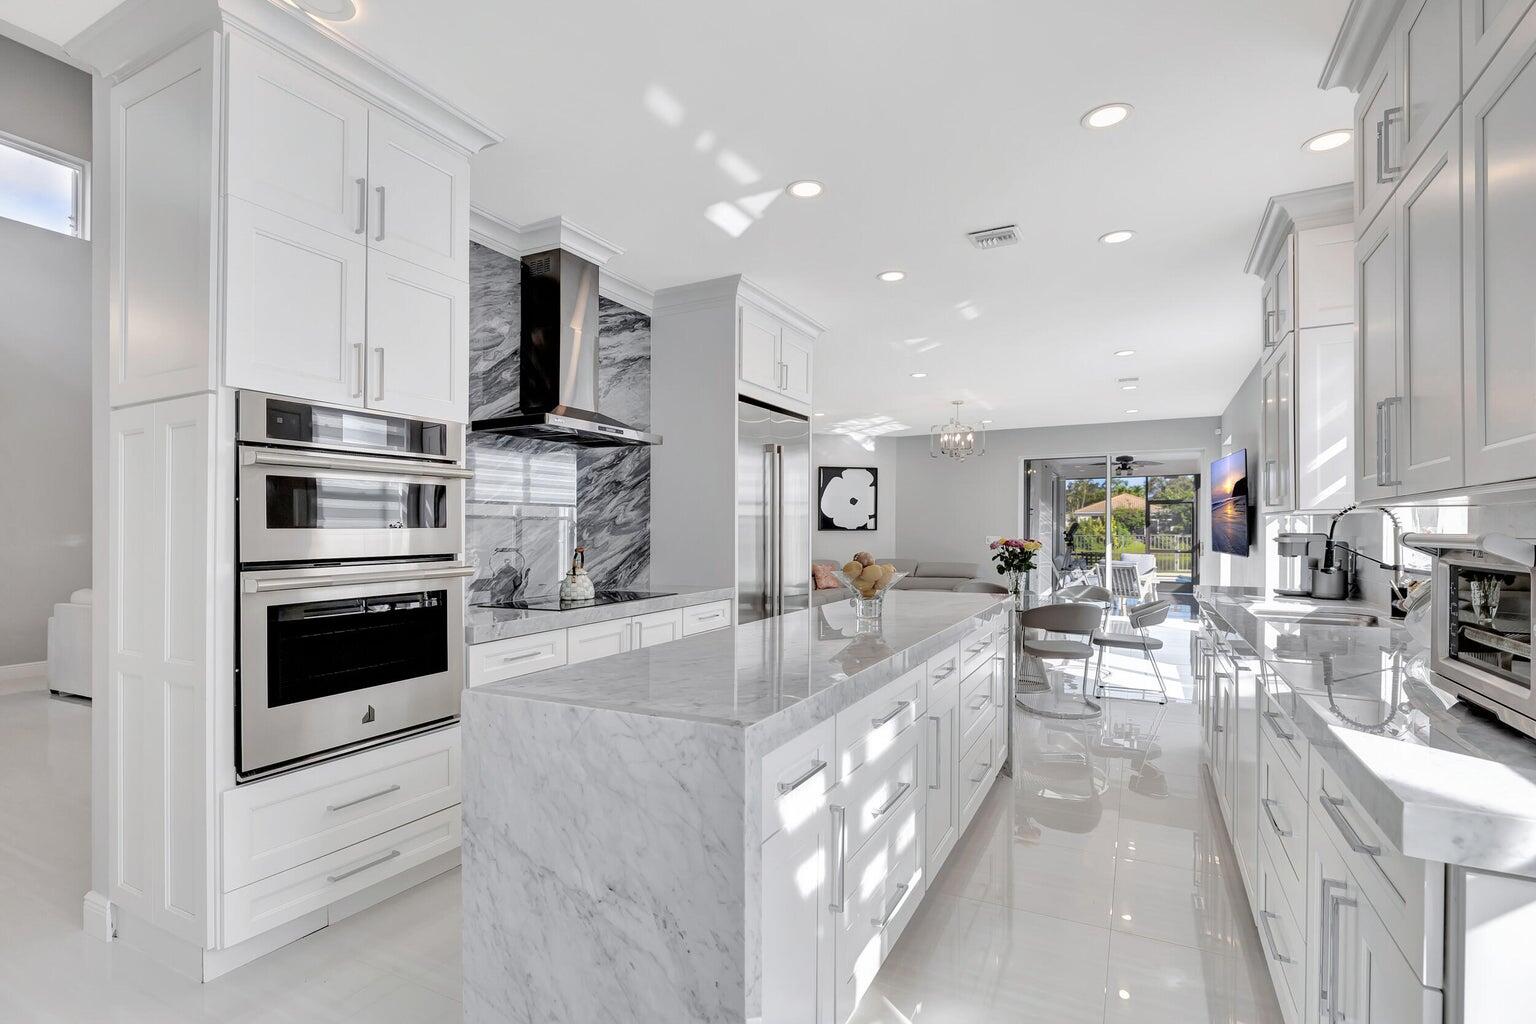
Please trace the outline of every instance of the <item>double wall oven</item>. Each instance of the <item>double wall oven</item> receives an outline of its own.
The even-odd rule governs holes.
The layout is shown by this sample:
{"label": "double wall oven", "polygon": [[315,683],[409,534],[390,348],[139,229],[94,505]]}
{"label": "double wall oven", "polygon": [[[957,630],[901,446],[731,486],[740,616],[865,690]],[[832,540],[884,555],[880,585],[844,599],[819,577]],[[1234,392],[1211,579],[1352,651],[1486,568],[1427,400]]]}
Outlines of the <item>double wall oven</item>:
{"label": "double wall oven", "polygon": [[242,782],[450,722],[459,715],[463,673],[464,580],[474,571],[463,564],[464,426],[331,407],[254,392],[239,393],[236,490],[239,575],[237,773]]}

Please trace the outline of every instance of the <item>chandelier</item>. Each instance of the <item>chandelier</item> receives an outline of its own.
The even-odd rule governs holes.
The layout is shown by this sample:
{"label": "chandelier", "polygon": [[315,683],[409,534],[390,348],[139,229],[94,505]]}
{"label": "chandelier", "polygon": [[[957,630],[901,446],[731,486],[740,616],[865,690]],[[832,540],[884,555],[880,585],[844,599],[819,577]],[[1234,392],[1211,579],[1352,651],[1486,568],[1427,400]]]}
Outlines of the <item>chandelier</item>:
{"label": "chandelier", "polygon": [[933,426],[930,431],[930,457],[947,456],[961,462],[970,457],[984,455],[986,448],[984,427],[975,427],[962,423],[960,419],[960,408],[964,402],[957,400],[950,403],[956,407],[952,420],[947,423]]}

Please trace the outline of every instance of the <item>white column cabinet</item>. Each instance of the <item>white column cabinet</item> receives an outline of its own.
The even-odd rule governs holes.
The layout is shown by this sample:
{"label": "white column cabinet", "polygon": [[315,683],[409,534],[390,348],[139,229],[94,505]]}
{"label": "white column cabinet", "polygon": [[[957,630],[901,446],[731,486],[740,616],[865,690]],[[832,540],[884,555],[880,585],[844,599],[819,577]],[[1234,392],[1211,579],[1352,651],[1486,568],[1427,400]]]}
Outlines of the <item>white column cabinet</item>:
{"label": "white column cabinet", "polygon": [[372,409],[462,422],[467,419],[468,359],[468,283],[374,250],[368,256],[367,404]]}
{"label": "white column cabinet", "polygon": [[[1536,160],[1536,8],[1531,8],[1464,102],[1462,116],[1464,187],[1465,380],[1463,393],[1467,483],[1491,483],[1536,475],[1536,297],[1531,274],[1536,265],[1536,173],[1530,170]],[[1508,9],[1526,5],[1509,0]],[[1518,174],[1501,168],[1523,168]]]}

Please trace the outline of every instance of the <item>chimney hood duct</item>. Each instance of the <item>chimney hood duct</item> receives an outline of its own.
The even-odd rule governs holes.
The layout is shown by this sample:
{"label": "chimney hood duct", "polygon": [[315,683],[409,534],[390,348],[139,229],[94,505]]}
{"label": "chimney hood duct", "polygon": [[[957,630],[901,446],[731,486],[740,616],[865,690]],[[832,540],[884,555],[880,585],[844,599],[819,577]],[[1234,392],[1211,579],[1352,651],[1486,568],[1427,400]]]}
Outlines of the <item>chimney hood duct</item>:
{"label": "chimney hood duct", "polygon": [[521,260],[521,325],[518,410],[510,415],[473,421],[471,430],[591,447],[617,447],[661,444],[661,436],[641,431],[599,412],[597,385],[598,347],[598,266],[559,248],[526,256]]}

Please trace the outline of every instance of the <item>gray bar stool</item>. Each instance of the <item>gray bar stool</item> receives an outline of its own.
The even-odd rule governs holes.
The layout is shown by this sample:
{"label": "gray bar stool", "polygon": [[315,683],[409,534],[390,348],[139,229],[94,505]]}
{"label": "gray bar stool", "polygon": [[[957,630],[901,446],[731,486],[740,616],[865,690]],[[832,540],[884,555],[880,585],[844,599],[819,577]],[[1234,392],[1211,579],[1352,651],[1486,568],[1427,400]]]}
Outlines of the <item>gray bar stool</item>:
{"label": "gray bar stool", "polygon": [[[1022,653],[1043,660],[1084,661],[1082,702],[1085,709],[1083,713],[1058,712],[1031,707],[1019,699],[1018,703],[1026,711],[1044,717],[1063,719],[1081,719],[1097,717],[1102,709],[1088,694],[1088,671],[1094,650],[1092,642],[1103,620],[1104,609],[1094,604],[1082,603],[1061,603],[1038,606],[1019,613],[1018,622],[1021,637],[1020,646]],[[1033,638],[1028,634],[1031,629],[1051,634],[1062,634],[1066,638]]]}
{"label": "gray bar stool", "polygon": [[1140,603],[1130,609],[1126,615],[1132,632],[1117,632],[1101,631],[1092,638],[1093,645],[1098,648],[1094,696],[1099,697],[1103,694],[1102,671],[1104,649],[1140,650],[1150,663],[1161,692],[1161,704],[1167,704],[1168,696],[1165,683],[1153,652],[1163,648],[1162,641],[1147,634],[1147,628],[1163,623],[1167,618],[1173,603],[1167,598],[1155,601]]}

